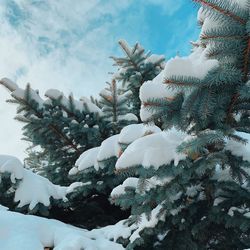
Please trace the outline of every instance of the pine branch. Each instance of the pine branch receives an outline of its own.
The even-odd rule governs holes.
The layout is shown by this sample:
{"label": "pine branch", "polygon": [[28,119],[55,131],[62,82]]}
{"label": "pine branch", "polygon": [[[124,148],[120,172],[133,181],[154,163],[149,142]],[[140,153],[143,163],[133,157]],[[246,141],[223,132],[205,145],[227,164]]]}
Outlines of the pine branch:
{"label": "pine branch", "polygon": [[[50,125],[47,126],[53,131],[61,138],[72,148],[80,155],[81,153],[78,149],[76,145],[74,145],[74,143],[68,138],[60,132],[56,126],[50,124]],[[20,99],[20,103],[21,102],[25,105],[29,107],[34,112],[38,118],[43,119],[43,115],[37,111],[34,107],[31,107],[33,106],[29,104],[29,102],[23,99]]]}
{"label": "pine branch", "polygon": [[50,127],[51,129],[52,130],[60,137],[65,141],[66,141],[71,148],[72,148],[80,155],[81,153],[78,149],[76,145],[74,145],[74,144],[70,139],[65,136],[58,130],[56,126],[52,125],[49,125],[49,129]]}
{"label": "pine branch", "polygon": [[172,84],[178,87],[194,87],[195,85],[191,83],[186,82],[176,81],[172,79],[171,80],[169,79],[165,79],[163,83],[166,84]]}
{"label": "pine branch", "polygon": [[211,35],[207,35],[203,34],[203,36],[202,34],[200,38],[201,40],[214,39],[230,39],[234,40],[247,38],[245,37],[247,36],[235,35],[227,36]]}
{"label": "pine branch", "polygon": [[217,5],[216,5],[212,3],[207,2],[207,0],[192,0],[195,2],[199,3],[217,11],[222,14],[227,16],[240,23],[241,24],[245,25],[246,23],[246,21],[238,16],[228,11],[223,9]]}

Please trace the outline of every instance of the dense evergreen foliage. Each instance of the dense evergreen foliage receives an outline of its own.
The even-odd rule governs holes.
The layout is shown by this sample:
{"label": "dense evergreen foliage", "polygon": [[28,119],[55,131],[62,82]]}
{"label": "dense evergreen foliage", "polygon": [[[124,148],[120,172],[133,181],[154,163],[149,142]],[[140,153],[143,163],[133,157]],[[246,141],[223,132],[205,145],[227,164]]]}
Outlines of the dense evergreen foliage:
{"label": "dense evergreen foliage", "polygon": [[[160,98],[151,93],[146,97],[142,96],[144,108],[149,114],[146,121],[161,121],[166,129],[174,126],[186,135],[176,149],[183,157],[182,161],[161,163],[157,165],[153,155],[148,155],[146,149],[142,146],[157,138],[154,136],[148,137],[141,143],[134,144],[134,153],[130,153],[133,147],[119,159],[116,166],[119,172],[125,172],[131,175],[139,176],[134,184],[130,181],[124,184],[124,192],[113,192],[113,201],[126,208],[131,207],[132,215],[127,224],[137,228],[130,239],[127,249],[134,249],[136,245],[146,244],[141,249],[244,249],[250,246],[250,220],[249,216],[250,198],[250,165],[248,148],[250,144],[245,145],[250,133],[250,116],[249,109],[250,101],[249,76],[250,43],[249,34],[249,4],[243,8],[228,1],[196,0],[202,5],[198,15],[202,30],[199,40],[194,44],[193,53],[186,59],[176,58],[166,64],[165,70],[165,79],[161,82],[162,88],[169,88]],[[124,167],[124,163],[141,152],[145,152],[145,158],[153,164],[146,163],[142,160],[133,162]],[[167,147],[175,141],[170,140],[162,150],[152,147],[155,153],[169,154]],[[145,92],[149,84],[142,87],[141,93]],[[206,74],[201,73],[207,68]]]}

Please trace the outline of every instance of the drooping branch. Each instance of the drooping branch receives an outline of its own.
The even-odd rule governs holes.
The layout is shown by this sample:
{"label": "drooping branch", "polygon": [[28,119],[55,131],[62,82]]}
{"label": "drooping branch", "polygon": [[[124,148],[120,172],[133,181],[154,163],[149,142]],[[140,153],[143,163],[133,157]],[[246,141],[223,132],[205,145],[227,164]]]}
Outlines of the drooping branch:
{"label": "drooping branch", "polygon": [[[55,126],[51,124],[49,124],[48,127],[50,129],[60,138],[65,142],[79,154],[81,153],[75,144],[66,136]],[[29,102],[22,98],[13,97],[17,100],[24,105],[29,107],[29,109],[33,111],[38,118],[43,119],[43,117],[42,113],[35,109]],[[14,83],[11,81],[7,79],[4,79],[0,81],[0,83],[10,91],[12,92],[18,89],[18,86]],[[28,87],[29,89],[29,84]]]}

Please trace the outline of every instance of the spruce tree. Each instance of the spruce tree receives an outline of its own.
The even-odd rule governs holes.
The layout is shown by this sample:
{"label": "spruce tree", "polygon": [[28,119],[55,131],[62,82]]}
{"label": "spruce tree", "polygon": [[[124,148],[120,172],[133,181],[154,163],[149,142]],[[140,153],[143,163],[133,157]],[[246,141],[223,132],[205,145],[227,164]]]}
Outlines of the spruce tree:
{"label": "spruce tree", "polygon": [[[23,139],[31,143],[29,150],[31,154],[27,161],[34,167],[38,160],[48,163],[44,164],[43,170],[39,169],[40,173],[52,181],[56,184],[66,185],[70,183],[68,176],[68,172],[76,160],[83,151],[99,144],[102,140],[101,131],[102,127],[100,118],[101,110],[93,104],[89,100],[85,99],[78,101],[71,96],[67,99],[60,91],[52,89],[46,92],[47,99],[43,100],[36,91],[31,88],[29,83],[25,89],[21,89],[17,85],[14,89],[10,86],[8,80],[4,79],[0,82],[11,91],[12,99],[7,101],[18,105],[16,119],[24,123],[23,132],[24,137]],[[33,155],[35,163],[31,164]]]}
{"label": "spruce tree", "polygon": [[214,249],[245,249],[250,247],[250,140],[250,116],[249,109],[250,105],[249,70],[250,49],[249,26],[249,4],[244,1],[233,2],[225,0],[194,0],[202,6],[199,11],[198,20],[201,25],[201,34],[198,41],[193,44],[194,48],[191,54],[185,58],[177,57],[168,61],[162,75],[151,82],[144,83],[140,91],[142,104],[141,117],[145,122],[162,121],[165,131],[136,140],[126,149],[116,163],[117,173],[127,173],[134,177],[127,178],[122,185],[115,188],[111,194],[113,202],[125,208],[131,208],[132,215],[124,224],[131,231],[131,235],[123,242],[127,244],[127,249]]}
{"label": "spruce tree", "polygon": [[142,84],[147,81],[152,79],[160,73],[164,66],[164,57],[153,54],[149,52],[145,52],[145,50],[138,42],[131,48],[125,40],[120,40],[119,44],[121,48],[124,53],[124,57],[111,57],[114,61],[114,65],[118,67],[118,71],[114,75],[114,79],[122,83],[125,89],[131,91],[132,95],[130,99],[131,108],[131,112],[137,116],[140,122],[140,112],[139,114],[141,103],[139,97],[139,90]]}
{"label": "spruce tree", "polygon": [[[72,183],[72,179],[68,175],[69,170],[74,166],[75,162],[82,152],[88,149],[99,145],[103,139],[107,137],[105,130],[107,124],[101,117],[102,111],[88,99],[83,97],[80,101],[74,99],[73,96],[65,97],[62,92],[52,89],[46,92],[47,99],[45,100],[40,97],[37,91],[33,90],[29,85],[24,89],[19,88],[16,84],[7,79],[2,79],[1,84],[11,91],[12,98],[9,102],[14,103],[18,105],[16,119],[24,123],[23,131],[24,139],[30,143],[30,147],[28,149],[29,155],[25,162],[28,168],[30,168],[35,172],[47,178],[55,184],[63,186],[68,186]],[[84,210],[79,210],[83,208],[82,206],[78,209],[75,200],[71,200],[66,203],[62,201],[49,208],[51,217],[57,218],[70,223],[77,224],[86,222]],[[95,203],[96,208],[102,204]],[[77,218],[76,213],[82,215]],[[93,217],[93,214],[87,215]]]}
{"label": "spruce tree", "polygon": [[[76,189],[72,194],[68,194],[68,202],[62,202],[50,207],[50,216],[75,224],[87,227],[94,227],[113,223],[127,215],[118,208],[110,204],[109,199],[109,195],[112,189],[123,181],[125,178],[116,178],[114,174],[115,158],[112,158],[106,162],[111,165],[104,170],[82,175],[75,176],[69,175],[69,170],[74,166],[76,161],[83,152],[93,147],[99,146],[104,139],[111,135],[117,134],[124,126],[137,121],[137,117],[133,114],[129,113],[128,100],[130,92],[123,93],[116,85],[115,80],[108,89],[102,91],[100,100],[94,100],[92,97],[92,102],[86,98],[81,98],[80,101],[75,100],[71,94],[67,99],[63,93],[57,90],[53,89],[46,91],[45,96],[48,98],[44,101],[35,90],[31,89],[29,85],[23,90],[6,78],[0,82],[11,91],[13,99],[8,101],[18,105],[17,114],[16,119],[24,123],[24,139],[30,142],[30,146],[26,151],[30,154],[25,160],[26,165],[35,172],[47,178],[56,184],[67,186],[76,181],[82,182],[83,186]],[[96,183],[105,183],[97,188]],[[85,185],[90,181],[92,185]],[[110,210],[113,213],[105,213]]]}

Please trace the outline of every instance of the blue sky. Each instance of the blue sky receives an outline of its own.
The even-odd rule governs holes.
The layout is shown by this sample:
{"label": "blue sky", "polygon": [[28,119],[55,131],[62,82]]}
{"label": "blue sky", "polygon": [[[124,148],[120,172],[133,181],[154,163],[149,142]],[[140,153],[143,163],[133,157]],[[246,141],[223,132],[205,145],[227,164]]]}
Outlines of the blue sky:
{"label": "blue sky", "polygon": [[[189,41],[197,39],[199,31],[196,19],[197,10],[192,2],[188,0],[83,0],[1,0],[0,7],[0,20],[1,24],[0,37],[0,77],[8,77],[14,80],[23,88],[29,81],[33,88],[40,90],[41,96],[47,88],[57,88],[68,94],[72,91],[76,97],[94,95],[98,94],[110,77],[109,72],[115,71],[108,56],[121,54],[117,41],[123,37],[131,45],[138,41],[148,50],[155,54],[163,54],[168,59],[178,54],[182,56],[188,55],[191,49]],[[8,93],[0,88],[0,118],[2,122],[0,130],[0,153],[14,154],[22,158],[24,146],[20,141],[21,134],[20,125],[13,119],[15,108],[5,104],[4,99],[8,98]],[[6,132],[11,130],[11,134],[7,136]]]}

